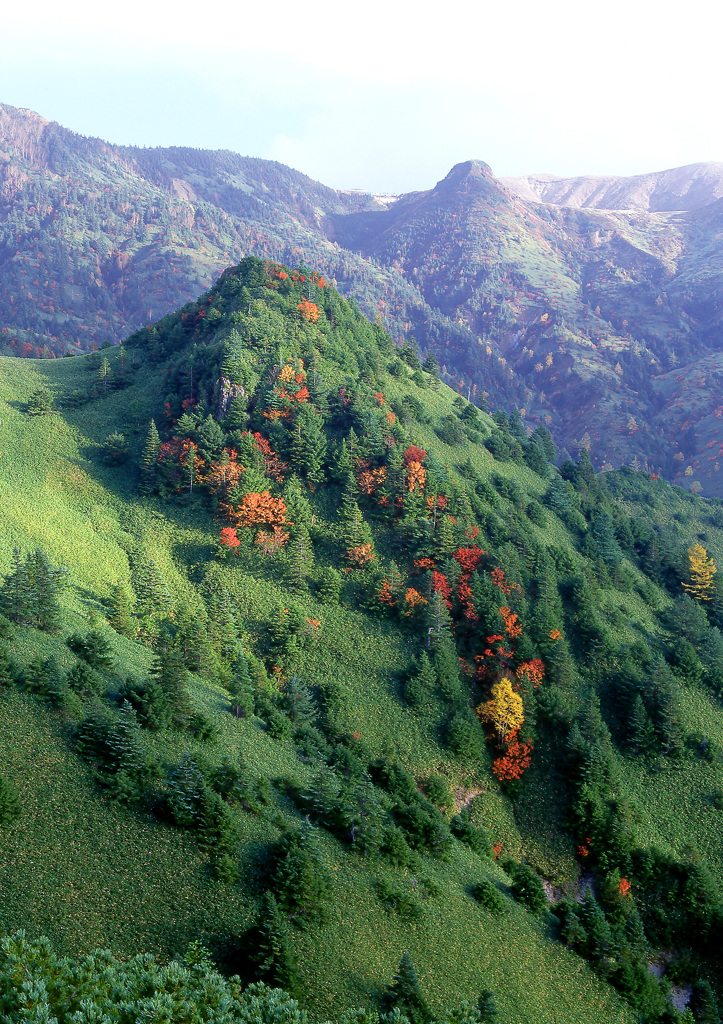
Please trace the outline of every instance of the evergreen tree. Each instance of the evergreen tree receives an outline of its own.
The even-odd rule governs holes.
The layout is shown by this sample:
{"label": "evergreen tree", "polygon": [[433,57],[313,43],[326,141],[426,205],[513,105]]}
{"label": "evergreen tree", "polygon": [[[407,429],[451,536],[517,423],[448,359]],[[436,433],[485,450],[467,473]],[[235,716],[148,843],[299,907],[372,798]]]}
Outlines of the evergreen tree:
{"label": "evergreen tree", "polygon": [[236,718],[242,716],[249,718],[254,713],[254,689],[249,670],[249,663],[242,648],[238,648],[236,659],[233,666],[233,672],[229,689]]}
{"label": "evergreen tree", "polygon": [[314,552],[309,531],[302,525],[298,525],[293,528],[289,542],[286,549],[286,555],[289,571],[289,585],[292,591],[308,591],[308,579],[313,570],[314,562]]}
{"label": "evergreen tree", "polygon": [[27,563],[22,559],[20,551],[16,546],[13,552],[10,574],[5,578],[1,593],[3,609],[11,620],[17,624],[24,624],[30,620],[34,600],[34,596]]}
{"label": "evergreen tree", "polygon": [[0,827],[11,824],[20,817],[22,810],[22,806],[19,793],[16,787],[11,782],[0,775]]}
{"label": "evergreen tree", "polygon": [[116,632],[127,637],[133,637],[135,633],[132,620],[132,607],[131,598],[126,587],[120,584],[113,587],[110,605],[109,623]]}
{"label": "evergreen tree", "polygon": [[694,985],[691,998],[691,1006],[696,1024],[721,1024],[721,1020],[716,999],[709,981],[703,981]]}
{"label": "evergreen tree", "polygon": [[142,494],[149,494],[155,489],[157,478],[157,470],[160,447],[160,438],[154,420],[150,419],[144,451],[141,460],[141,480],[140,489]]}
{"label": "evergreen tree", "polygon": [[168,586],[155,560],[151,559],[139,566],[135,573],[135,589],[137,597],[137,604],[136,609],[139,615],[150,618],[163,618],[171,609],[173,602]]}
{"label": "evergreen tree", "polygon": [[277,858],[272,880],[272,884],[279,906],[286,911],[297,926],[304,928],[314,922],[323,922],[326,917],[326,903],[331,892],[331,876],[313,835],[313,828],[307,823],[299,831],[286,833],[277,844]]}
{"label": "evergreen tree", "polygon": [[288,926],[275,898],[270,891],[264,895],[256,926],[250,935],[248,944],[251,959],[257,978],[269,985],[277,986],[292,994],[300,988],[300,978],[298,965],[289,934]]}
{"label": "evergreen tree", "polygon": [[132,803],[141,794],[143,781],[147,771],[147,764],[140,736],[140,729],[135,710],[128,701],[124,699],[120,711],[120,720],[108,737],[108,745],[114,760],[115,771],[112,782],[112,789],[115,800],[125,803]]}
{"label": "evergreen tree", "polygon": [[410,705],[415,708],[420,708],[429,701],[437,683],[437,676],[426,652],[423,652],[420,657],[417,671],[406,684],[405,691],[405,698]]}
{"label": "evergreen tree", "polygon": [[96,378],[96,390],[102,397],[106,396],[113,382],[113,373],[109,362],[107,358],[103,356]]}
{"label": "evergreen tree", "polygon": [[319,574],[317,585],[319,599],[326,604],[338,604],[342,585],[342,578],[340,573],[332,567],[328,567]]}
{"label": "evergreen tree", "polygon": [[102,681],[95,671],[83,660],[77,662],[66,674],[66,682],[69,689],[78,694],[82,700],[86,700],[101,693],[102,687]]}
{"label": "evergreen tree", "polygon": [[303,683],[300,676],[292,674],[284,688],[284,703],[289,719],[297,726],[309,724],[316,718],[316,712],[314,701],[309,687]]}
{"label": "evergreen tree", "polygon": [[186,727],[192,713],[187,685],[188,674],[180,648],[174,644],[167,641],[159,646],[151,668],[151,676],[160,686],[171,712],[171,719],[174,726],[182,729]]}
{"label": "evergreen tree", "polygon": [[323,418],[312,405],[304,403],[298,410],[292,430],[289,456],[292,467],[305,478],[312,491],[324,480],[323,468],[326,457],[327,443],[323,428]]}
{"label": "evergreen tree", "polygon": [[484,989],[481,993],[478,1001],[479,1019],[481,1024],[496,1024],[498,1016],[498,1012],[492,991]]}
{"label": "evergreen tree", "polygon": [[637,755],[642,752],[649,753],[655,738],[655,731],[640,693],[636,693],[628,721],[628,734],[630,746],[633,754]]}
{"label": "evergreen tree", "polygon": [[368,544],[372,546],[372,538],[371,531],[357,503],[349,492],[344,492],[339,510],[339,532],[345,552],[349,552]]}
{"label": "evergreen tree", "polygon": [[451,618],[441,593],[437,590],[431,597],[427,605],[426,616],[427,648],[436,653],[441,648],[452,643]]}
{"label": "evergreen tree", "polygon": [[440,692],[448,700],[454,703],[458,702],[461,696],[461,692],[458,657],[455,646],[451,640],[438,645],[434,653],[434,668]]}
{"label": "evergreen tree", "polygon": [[421,990],[410,955],[406,950],[402,956],[399,966],[391,985],[387,987],[382,997],[382,1007],[387,1012],[398,1009],[407,1016],[411,1024],[428,1024],[431,1018],[431,1014],[426,1000]]}
{"label": "evergreen tree", "polygon": [[0,643],[0,696],[8,691],[13,685],[15,681],[15,666],[5,646]]}
{"label": "evergreen tree", "polygon": [[53,401],[52,396],[47,388],[42,387],[33,392],[27,402],[26,409],[29,415],[47,415],[53,411]]}
{"label": "evergreen tree", "polygon": [[37,548],[30,558],[29,573],[32,581],[34,594],[34,620],[37,627],[47,632],[55,632],[59,628],[60,620],[60,609],[57,598],[59,587],[59,583],[63,578],[63,571],[52,568],[44,552]]}

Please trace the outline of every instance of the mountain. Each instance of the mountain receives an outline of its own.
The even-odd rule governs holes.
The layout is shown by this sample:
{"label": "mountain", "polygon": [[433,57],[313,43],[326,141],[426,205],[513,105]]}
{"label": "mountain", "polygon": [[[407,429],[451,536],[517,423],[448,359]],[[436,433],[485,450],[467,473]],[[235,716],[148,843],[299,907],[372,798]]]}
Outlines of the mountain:
{"label": "mountain", "polygon": [[[561,465],[544,426],[528,435],[520,412],[490,416],[438,381],[433,365],[371,323],[317,271],[247,257],[195,301],[95,353],[56,360],[0,359],[0,420],[4,437],[0,560],[0,931],[28,934],[0,941],[0,1010],[7,1016],[65,1020],[180,1014],[226,1006],[227,1019],[303,1020],[283,995],[242,987],[258,980],[290,989],[315,1019],[370,1020],[394,1005],[411,1020],[489,1022],[493,999],[501,1022],[683,1022],[667,992],[699,1009],[722,995],[723,601],[711,580],[723,554],[723,506],[630,469],[596,475],[587,455]],[[663,986],[648,969],[650,962],[666,964]]]}
{"label": "mountain", "polygon": [[197,296],[229,264],[248,254],[296,265],[306,260],[401,342],[413,337],[423,355],[433,351],[447,381],[476,402],[520,408],[531,431],[543,422],[569,454],[587,447],[597,468],[632,464],[709,495],[723,493],[718,400],[723,272],[720,255],[721,195],[720,165],[704,164],[627,179],[557,179],[539,176],[504,183],[480,160],[459,164],[431,190],[391,198],[333,190],[278,164],[224,152],[120,147],[80,137],[29,112],[3,106],[0,175],[0,345],[5,353],[46,356],[116,341]]}
{"label": "mountain", "polygon": [[586,175],[572,178],[562,178],[547,174],[542,174],[500,179],[502,183],[525,200],[570,207],[625,211],[640,211],[652,213],[694,211],[710,204],[723,197],[723,163],[698,163],[678,168],[627,177]]}

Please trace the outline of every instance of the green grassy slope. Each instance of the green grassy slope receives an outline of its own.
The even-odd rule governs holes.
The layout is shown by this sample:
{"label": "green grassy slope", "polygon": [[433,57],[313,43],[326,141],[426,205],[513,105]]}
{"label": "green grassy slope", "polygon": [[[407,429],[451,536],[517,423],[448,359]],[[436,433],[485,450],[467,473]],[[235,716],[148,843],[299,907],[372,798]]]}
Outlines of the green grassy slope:
{"label": "green grassy slope", "polygon": [[[107,944],[125,956],[142,948],[171,957],[197,937],[221,956],[256,919],[270,844],[304,820],[294,790],[313,786],[320,758],[299,737],[275,738],[272,724],[284,700],[284,676],[297,672],[315,689],[328,760],[341,749],[403,764],[421,789],[439,774],[503,853],[498,863],[453,839],[446,861],[422,849],[416,867],[395,867],[386,856],[354,853],[325,828],[315,830],[332,878],[329,919],[291,937],[302,970],[304,999],[321,1018],[349,1005],[375,1002],[407,949],[435,1011],[493,988],[506,1022],[627,1021],[633,1012],[584,960],[561,942],[557,918],[535,918],[510,898],[507,916],[496,919],[470,896],[473,885],[487,876],[508,896],[512,879],[505,855],[525,861],[563,894],[578,896],[586,822],[570,827],[575,772],[568,735],[579,724],[614,766],[613,794],[626,805],[638,849],[656,844],[683,866],[694,849],[723,883],[715,793],[722,787],[723,715],[714,682],[722,665],[708,656],[720,603],[695,613],[700,671],[677,660],[678,624],[686,548],[697,539],[717,558],[723,529],[718,507],[635,473],[610,476],[606,492],[583,461],[557,471],[533,448],[523,424],[476,412],[444,385],[435,390],[407,351],[402,361],[383,336],[319,284],[272,289],[263,266],[251,261],[193,307],[128,341],[135,364],[128,387],[104,394],[96,376],[106,354],[116,367],[117,351],[54,361],[0,360],[0,452],[4,513],[0,528],[0,577],[9,572],[15,546],[25,553],[39,547],[69,572],[57,634],[16,625],[7,644],[22,674],[35,656],[54,656],[66,672],[77,660],[64,641],[96,627],[110,643],[115,662],[98,697],[53,708],[22,683],[0,697],[1,773],[19,789],[24,815],[0,833],[1,926],[48,934],[59,949],[72,953]],[[317,566],[341,569],[341,602],[323,602],[318,582],[293,594],[294,575],[284,553],[267,558],[251,543],[226,560],[217,559],[218,529],[228,521],[197,479],[193,493],[158,469],[157,494],[139,495],[140,466],[149,415],[172,443],[177,430],[201,440],[221,370],[250,393],[245,424],[263,430],[289,461],[295,458],[292,414],[274,415],[272,383],[318,373],[325,387],[328,478],[321,486],[299,474],[313,520]],[[485,602],[491,567],[503,567],[515,588],[488,599],[518,612],[523,632],[512,668],[545,653],[545,683],[528,701],[532,766],[519,784],[504,787],[490,770],[490,754],[460,757],[449,747],[449,696],[435,692],[421,710],[407,700],[406,680],[425,643],[425,617],[380,607],[378,585],[401,567],[402,587],[431,587],[414,564],[422,554],[451,579],[461,571],[449,552],[476,544],[489,553],[473,581],[477,609]],[[235,610],[241,641],[274,678],[273,629],[279,602],[318,624],[276,684],[256,676],[256,715],[238,719],[230,713],[229,664],[219,655],[189,680],[190,703],[219,733],[213,743],[174,729],[142,730],[141,747],[154,766],[146,793],[129,807],[113,803],[77,750],[78,724],[98,706],[117,718],[117,689],[126,676],[145,679],[164,634],[179,636],[186,608],[211,630],[210,599],[224,592]],[[393,473],[394,448],[423,447],[429,496],[434,481],[448,501],[434,521],[405,483],[391,512],[371,495],[362,502],[378,557],[376,567],[352,571],[338,518],[343,486],[334,476],[353,417],[358,444],[373,452],[375,422],[388,432],[368,464]],[[219,879],[217,857],[165,813],[170,769],[186,755],[209,777],[222,762],[243,760],[255,777],[271,780],[269,803],[254,814],[232,804],[234,882]],[[630,728],[630,702],[658,654],[668,658],[680,696],[680,743],[669,757],[650,724],[644,751]],[[138,587],[138,566],[152,558],[171,592],[171,609],[159,634],[135,617],[136,636],[120,636],[107,622],[113,586]],[[460,590],[452,605],[466,710],[489,697],[490,678],[477,669],[488,635],[502,629],[496,607],[488,605],[481,622],[465,617]],[[382,879],[403,893],[418,910],[409,920],[383,906],[376,889]],[[104,444],[112,433],[123,432],[132,456],[118,467],[106,464]],[[30,417],[25,404],[41,385],[49,388],[58,412]],[[302,322],[297,301],[311,294],[320,305],[319,325]],[[569,654],[559,656],[549,644],[551,625],[560,626]],[[603,852],[591,853],[600,888],[610,884]],[[635,879],[633,848],[611,866]],[[600,695],[603,726],[586,707],[591,688]],[[244,435],[221,429],[222,443],[244,444]],[[643,915],[650,912],[641,882],[634,897]],[[711,969],[695,950],[697,977]],[[267,476],[263,485],[280,495],[281,487]]]}

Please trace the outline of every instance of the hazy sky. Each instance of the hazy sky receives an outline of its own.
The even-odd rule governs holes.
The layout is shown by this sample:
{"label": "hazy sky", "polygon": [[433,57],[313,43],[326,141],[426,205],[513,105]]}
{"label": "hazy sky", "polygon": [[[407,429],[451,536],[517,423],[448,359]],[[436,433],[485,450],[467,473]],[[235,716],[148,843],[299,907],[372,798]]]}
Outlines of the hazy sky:
{"label": "hazy sky", "polygon": [[499,176],[545,171],[557,174],[633,174],[702,161],[723,161],[723,126],[716,8],[695,0],[677,8],[675,21],[665,15],[674,8],[637,0],[611,0],[605,4],[484,2],[433,4],[371,0],[355,6],[327,2],[236,2],[225,11],[216,4],[130,0],[111,6],[77,0],[42,0],[3,11],[0,102],[29,108],[77,132],[120,144],[175,145],[225,149],[284,162],[333,187],[396,193],[432,187],[458,161],[483,158]]}

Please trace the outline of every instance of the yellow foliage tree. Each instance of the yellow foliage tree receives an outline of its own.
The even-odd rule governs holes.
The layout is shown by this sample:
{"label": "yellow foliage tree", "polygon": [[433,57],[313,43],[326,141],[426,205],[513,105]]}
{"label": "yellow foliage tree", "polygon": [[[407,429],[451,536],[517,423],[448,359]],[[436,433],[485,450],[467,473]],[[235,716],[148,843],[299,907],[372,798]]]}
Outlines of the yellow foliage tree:
{"label": "yellow foliage tree", "polygon": [[490,699],[485,703],[477,707],[476,711],[480,719],[492,723],[496,729],[499,746],[503,746],[506,737],[520,728],[524,721],[524,708],[521,696],[512,689],[512,681],[509,677],[503,676],[492,686]]}
{"label": "yellow foliage tree", "polygon": [[688,549],[689,569],[690,583],[683,582],[682,585],[696,600],[705,601],[712,599],[714,587],[713,577],[717,570],[712,558],[708,556],[705,548],[699,544],[695,544]]}

